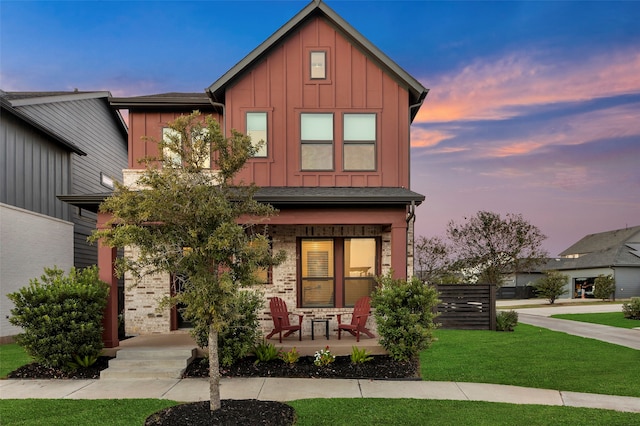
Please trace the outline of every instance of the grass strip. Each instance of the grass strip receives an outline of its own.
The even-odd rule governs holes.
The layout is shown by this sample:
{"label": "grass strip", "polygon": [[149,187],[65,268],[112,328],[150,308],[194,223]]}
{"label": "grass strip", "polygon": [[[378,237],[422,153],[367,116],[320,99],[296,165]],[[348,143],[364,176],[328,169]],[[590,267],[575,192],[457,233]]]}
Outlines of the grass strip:
{"label": "grass strip", "polygon": [[490,383],[569,391],[640,397],[640,387],[637,379],[640,375],[640,352],[632,349],[520,323],[513,332],[497,332],[481,330],[437,330],[434,335],[439,339],[427,350],[421,353],[421,372],[423,380]]}
{"label": "grass strip", "polygon": [[167,407],[177,405],[175,401],[152,399],[129,399],[95,400],[38,399],[23,399],[21,400],[0,400],[0,409],[1,415],[0,422],[3,426],[8,425],[48,426],[53,425],[77,425],[108,426],[143,425],[146,418],[153,413]]}
{"label": "grass strip", "polygon": [[31,362],[33,360],[26,353],[23,348],[13,342],[12,344],[4,344],[0,345],[0,378],[4,378],[11,372],[22,366]]}
{"label": "grass strip", "polygon": [[[611,426],[636,424],[640,423],[640,415],[606,410],[556,406],[524,405],[470,401],[453,401],[402,399],[359,399],[310,399],[289,402],[297,411],[299,426],[364,424],[371,425],[388,425],[392,424],[413,425],[433,424],[458,426],[462,424],[485,425],[525,425],[529,426],[554,424],[607,425]],[[29,399],[25,400],[0,400],[0,411],[2,415],[2,425],[45,425],[49,426],[86,425],[98,426],[127,425],[143,425],[145,420],[150,414],[177,403],[173,401],[146,399],[96,400],[64,400]]]}
{"label": "grass strip", "polygon": [[623,312],[609,312],[605,313],[592,313],[570,314],[560,314],[552,315],[551,318],[556,318],[582,322],[598,324],[630,329],[633,328],[640,327],[640,320],[636,320],[625,318]]}
{"label": "grass strip", "polygon": [[414,399],[309,399],[289,402],[295,408],[298,416],[298,426],[342,425],[349,426],[356,424],[369,425],[421,425],[429,424],[442,426],[479,425],[525,425],[529,426],[542,425],[630,425],[640,421],[640,414],[613,412],[615,411],[556,406],[523,405],[469,401],[420,400]]}

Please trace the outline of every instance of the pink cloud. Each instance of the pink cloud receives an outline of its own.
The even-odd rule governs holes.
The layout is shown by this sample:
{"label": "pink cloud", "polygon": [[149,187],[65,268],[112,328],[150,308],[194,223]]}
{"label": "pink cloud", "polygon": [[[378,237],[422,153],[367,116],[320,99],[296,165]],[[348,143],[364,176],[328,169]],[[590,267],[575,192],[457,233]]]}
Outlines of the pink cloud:
{"label": "pink cloud", "polygon": [[489,120],[509,118],[518,115],[514,107],[538,105],[561,102],[582,101],[601,97],[640,92],[640,49],[636,48],[629,50],[603,53],[587,58],[580,62],[547,64],[538,61],[532,56],[513,54],[494,61],[477,60],[455,73],[428,79],[431,90],[427,101],[416,118],[416,123],[432,123],[465,120]]}

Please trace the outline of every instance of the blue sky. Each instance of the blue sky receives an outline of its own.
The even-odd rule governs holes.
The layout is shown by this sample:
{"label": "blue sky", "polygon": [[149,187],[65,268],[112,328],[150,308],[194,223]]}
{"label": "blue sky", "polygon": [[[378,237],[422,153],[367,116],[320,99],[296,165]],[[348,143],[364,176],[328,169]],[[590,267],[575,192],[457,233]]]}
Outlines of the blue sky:
{"label": "blue sky", "polygon": [[[326,0],[329,6],[431,91],[412,127],[412,189],[428,197],[417,213],[417,235],[443,235],[448,221],[459,222],[481,210],[521,214],[548,236],[544,247],[554,256],[587,234],[640,225],[640,2],[599,2],[557,1],[529,2],[338,1]],[[0,88],[7,91],[56,90],[110,90],[115,97],[178,91],[202,91],[303,8],[308,1],[129,1],[125,2],[57,1],[0,1]]]}

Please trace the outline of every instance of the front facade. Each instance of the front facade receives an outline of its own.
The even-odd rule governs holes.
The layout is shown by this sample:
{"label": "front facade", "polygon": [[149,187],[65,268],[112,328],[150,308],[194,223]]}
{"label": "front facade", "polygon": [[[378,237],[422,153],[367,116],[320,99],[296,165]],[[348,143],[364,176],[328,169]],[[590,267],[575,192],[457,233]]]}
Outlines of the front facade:
{"label": "front facade", "polygon": [[69,205],[57,197],[68,194],[79,194],[110,190],[102,183],[121,179],[122,169],[127,160],[126,127],[120,115],[108,106],[109,92],[0,92],[1,113],[0,118],[0,198],[0,238],[2,242],[0,250],[0,306],[3,313],[0,319],[0,340],[16,334],[21,330],[8,324],[7,315],[13,306],[5,295],[29,284],[29,280],[41,276],[44,268],[56,266],[68,272],[71,266],[84,267],[97,263],[97,248],[88,244],[86,238],[96,226],[96,216],[92,212]]}
{"label": "front facade", "polygon": [[[371,293],[377,276],[391,271],[396,278],[406,278],[412,274],[414,210],[425,197],[410,190],[410,125],[427,93],[427,89],[405,72],[323,3],[315,0],[202,93],[181,93],[110,99],[113,108],[129,110],[129,164],[124,173],[125,183],[134,184],[140,169],[138,159],[156,153],[157,147],[150,139],[161,139],[167,122],[196,109],[217,118],[227,136],[232,128],[265,142],[261,149],[239,174],[238,179],[260,186],[256,198],[279,209],[279,214],[268,221],[273,250],[285,249],[287,261],[265,273],[265,283],[260,287],[267,299],[276,296],[285,300],[290,310],[306,314],[305,318],[323,317],[335,322],[335,314],[350,311],[358,298]],[[125,324],[128,334],[164,333],[182,326],[175,310],[158,311],[156,302],[172,291],[170,276],[146,277],[135,287],[125,285]],[[266,302],[262,328],[267,332],[272,326]],[[310,322],[305,320],[302,334],[310,334]],[[135,256],[135,249],[127,249],[126,255]]]}

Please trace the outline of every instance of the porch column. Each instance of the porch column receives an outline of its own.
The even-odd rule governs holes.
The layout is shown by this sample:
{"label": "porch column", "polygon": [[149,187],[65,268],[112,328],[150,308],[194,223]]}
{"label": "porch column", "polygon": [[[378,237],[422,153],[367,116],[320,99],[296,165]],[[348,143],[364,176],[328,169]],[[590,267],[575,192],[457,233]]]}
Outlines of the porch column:
{"label": "porch column", "polygon": [[[107,246],[100,240],[98,244],[98,258],[99,278],[109,285],[109,294],[103,320],[103,342],[106,349],[119,346],[118,333],[118,280],[115,273],[115,263],[117,255],[117,248],[112,248]],[[108,220],[110,219],[110,214],[98,213],[97,224],[97,229],[104,229]]]}
{"label": "porch column", "polygon": [[407,279],[407,245],[406,234],[407,230],[405,226],[392,225],[391,232],[391,264],[393,271],[392,277],[395,279]]}

